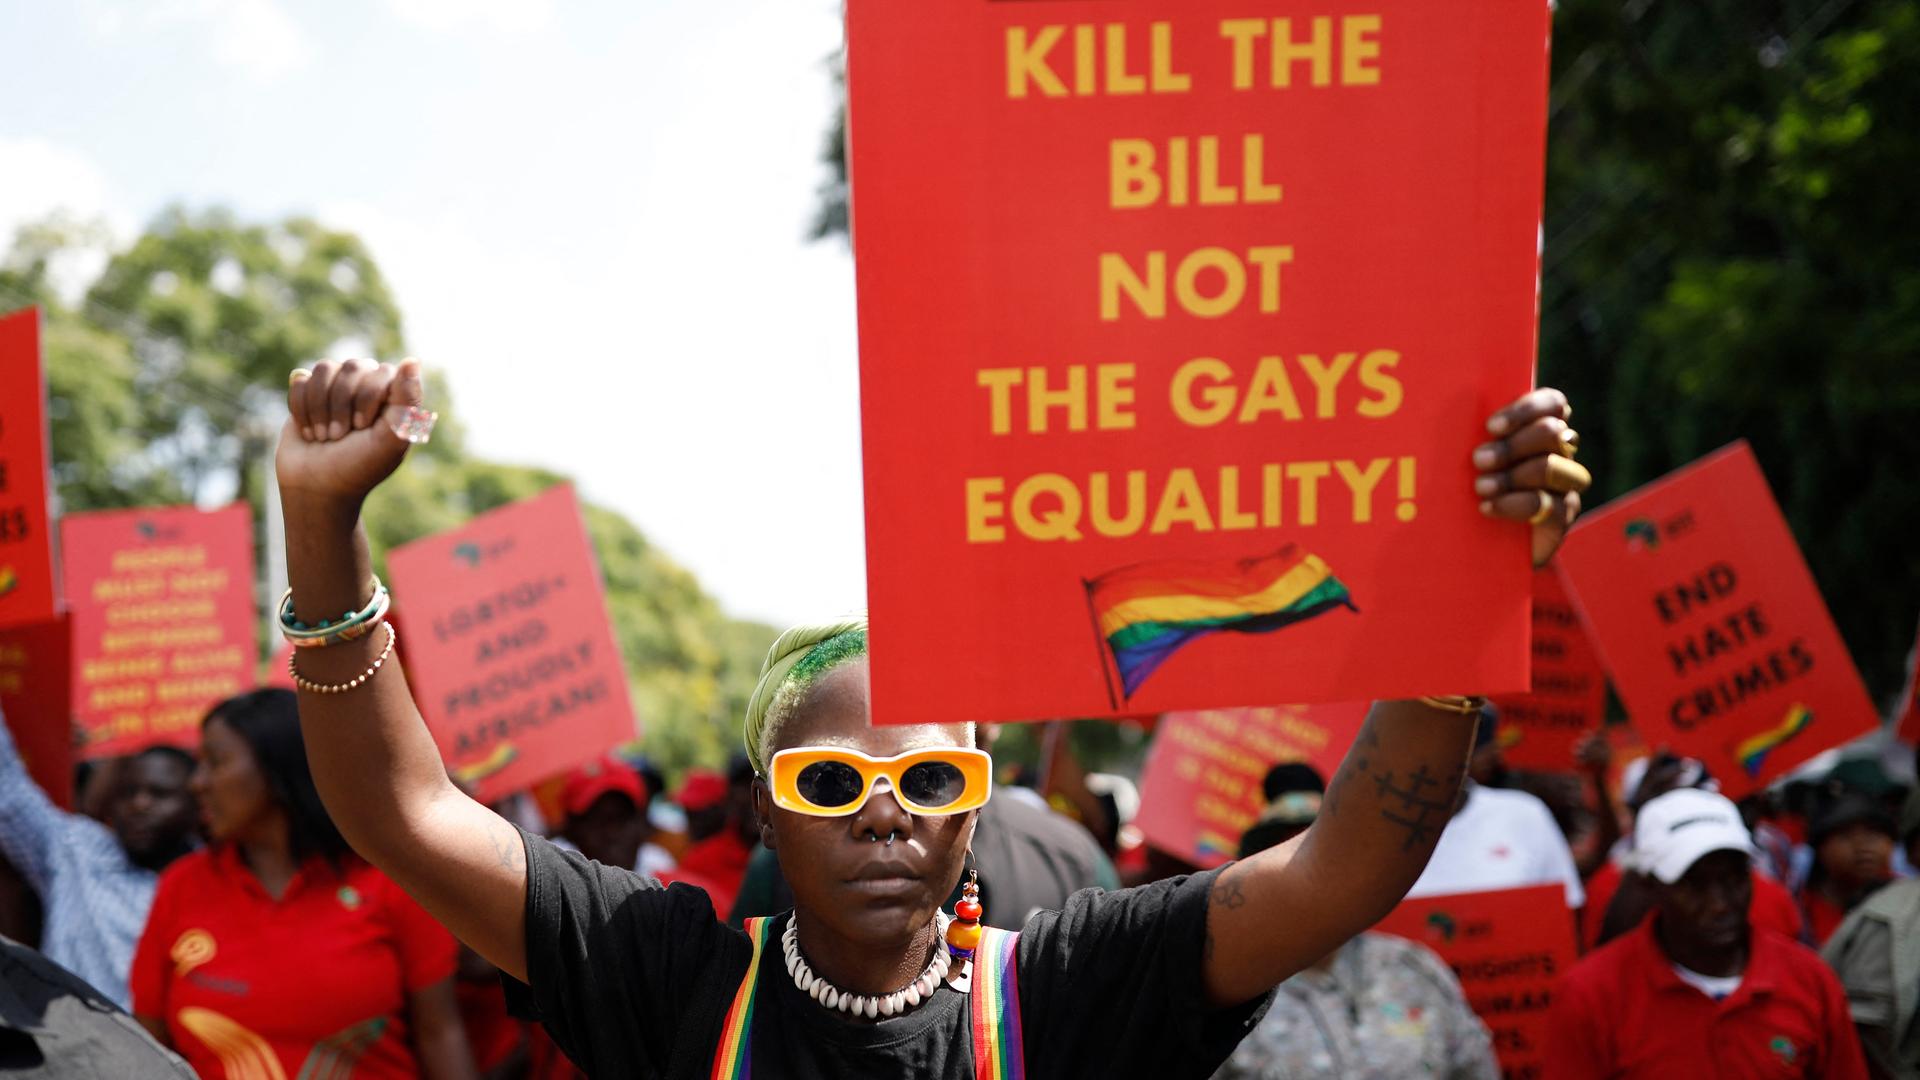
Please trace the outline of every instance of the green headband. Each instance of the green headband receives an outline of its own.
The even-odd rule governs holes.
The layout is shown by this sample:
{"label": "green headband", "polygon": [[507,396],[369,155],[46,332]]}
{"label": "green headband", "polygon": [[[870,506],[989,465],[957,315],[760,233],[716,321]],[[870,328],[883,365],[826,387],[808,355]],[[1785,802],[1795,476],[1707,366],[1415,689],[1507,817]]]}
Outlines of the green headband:
{"label": "green headband", "polygon": [[748,704],[744,724],[744,744],[749,761],[757,772],[765,773],[763,746],[771,707],[780,690],[790,682],[810,680],[843,659],[866,653],[867,618],[862,614],[818,624],[797,626],[786,631],[772,645]]}

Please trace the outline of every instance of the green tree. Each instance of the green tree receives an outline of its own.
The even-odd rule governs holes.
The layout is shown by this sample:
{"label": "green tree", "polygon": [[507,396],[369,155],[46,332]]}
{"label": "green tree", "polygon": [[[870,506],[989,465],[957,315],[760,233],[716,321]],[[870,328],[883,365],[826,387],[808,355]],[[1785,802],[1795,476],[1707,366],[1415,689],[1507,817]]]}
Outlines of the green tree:
{"label": "green tree", "polygon": [[[97,228],[55,218],[23,228],[0,263],[0,312],[37,304],[43,311],[55,485],[65,510],[82,510],[189,502],[211,490],[234,489],[261,513],[268,456],[284,414],[285,379],[294,367],[325,355],[402,355],[402,319],[374,260],[359,239],[301,217],[270,224],[244,223],[222,210],[194,212],[169,209],[130,247],[113,255],[77,305],[64,304],[54,284],[62,257],[101,241]],[[613,510],[588,504],[585,517],[607,588],[608,607],[646,736],[643,746],[670,771],[722,761],[738,742],[737,727],[773,629],[728,618],[695,579]],[[433,441],[371,499],[366,520],[381,568],[388,550],[564,481],[556,472],[478,460],[468,454],[442,378],[433,390],[442,417]]]}

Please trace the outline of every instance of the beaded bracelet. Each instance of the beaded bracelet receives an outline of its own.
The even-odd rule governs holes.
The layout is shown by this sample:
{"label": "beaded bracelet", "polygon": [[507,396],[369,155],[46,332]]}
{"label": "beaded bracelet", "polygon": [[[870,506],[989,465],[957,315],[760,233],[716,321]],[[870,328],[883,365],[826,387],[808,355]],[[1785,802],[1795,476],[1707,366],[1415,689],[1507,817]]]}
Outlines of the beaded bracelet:
{"label": "beaded bracelet", "polygon": [[296,659],[297,653],[288,657],[288,670],[294,684],[299,690],[319,694],[336,694],[348,692],[360,687],[376,674],[393,653],[397,636],[397,632],[391,623],[381,622],[387,631],[386,643],[379,655],[367,670],[346,683],[330,685],[315,683],[303,677],[297,668]]}
{"label": "beaded bracelet", "polygon": [[286,592],[279,607],[280,630],[284,638],[297,648],[324,647],[350,642],[368,635],[381,623],[391,606],[391,593],[376,575],[372,580],[373,597],[364,609],[347,613],[338,621],[323,620],[316,626],[309,626],[296,617],[290,587]]}

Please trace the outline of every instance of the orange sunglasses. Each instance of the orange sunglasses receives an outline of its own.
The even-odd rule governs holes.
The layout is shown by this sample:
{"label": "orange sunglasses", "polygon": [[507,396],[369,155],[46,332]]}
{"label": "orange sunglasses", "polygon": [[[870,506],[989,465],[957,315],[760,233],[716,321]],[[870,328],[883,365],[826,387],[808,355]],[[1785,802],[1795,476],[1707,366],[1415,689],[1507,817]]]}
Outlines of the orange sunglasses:
{"label": "orange sunglasses", "polygon": [[904,809],[913,814],[929,816],[954,815],[985,805],[991,794],[991,756],[975,748],[942,747],[919,750],[881,759],[845,747],[795,747],[776,753],[769,764],[769,785],[773,803],[780,808],[810,816],[833,817],[852,815],[864,806],[879,781],[885,780]]}

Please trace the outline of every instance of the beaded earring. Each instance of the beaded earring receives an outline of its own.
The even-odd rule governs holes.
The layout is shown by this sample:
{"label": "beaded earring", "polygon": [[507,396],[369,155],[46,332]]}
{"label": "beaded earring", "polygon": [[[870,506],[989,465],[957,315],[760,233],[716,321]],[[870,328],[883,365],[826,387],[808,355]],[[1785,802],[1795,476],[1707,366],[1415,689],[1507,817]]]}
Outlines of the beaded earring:
{"label": "beaded earring", "polygon": [[954,920],[947,927],[945,937],[949,952],[955,959],[968,961],[972,959],[982,937],[983,929],[980,920],[984,910],[979,900],[978,871],[969,870],[969,879],[963,887],[961,899],[956,903]]}

